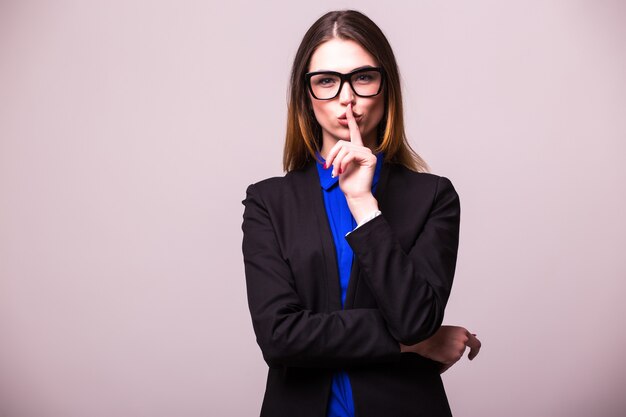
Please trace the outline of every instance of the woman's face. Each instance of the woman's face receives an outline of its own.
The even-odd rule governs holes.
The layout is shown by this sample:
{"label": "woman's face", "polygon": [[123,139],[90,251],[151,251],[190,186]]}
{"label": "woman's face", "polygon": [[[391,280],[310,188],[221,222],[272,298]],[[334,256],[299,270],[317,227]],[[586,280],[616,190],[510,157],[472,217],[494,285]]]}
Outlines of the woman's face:
{"label": "woman's face", "polygon": [[[323,140],[322,155],[326,155],[338,140],[350,140],[349,129],[345,118],[347,104],[352,103],[352,110],[360,130],[364,145],[373,149],[377,144],[376,140],[377,128],[383,116],[384,110],[384,94],[382,90],[377,96],[363,98],[356,95],[347,81],[341,88],[338,96],[329,100],[319,100],[315,98],[308,92],[316,118],[321,127]],[[308,72],[321,71],[335,71],[345,74],[364,66],[378,67],[378,63],[375,58],[357,43],[350,40],[341,40],[336,38],[323,43],[316,49],[311,58]]]}

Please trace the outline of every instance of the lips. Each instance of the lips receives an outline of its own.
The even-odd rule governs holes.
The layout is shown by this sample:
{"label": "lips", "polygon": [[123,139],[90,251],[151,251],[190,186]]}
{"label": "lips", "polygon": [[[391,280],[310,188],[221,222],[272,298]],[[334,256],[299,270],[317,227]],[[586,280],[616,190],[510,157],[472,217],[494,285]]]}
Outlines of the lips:
{"label": "lips", "polygon": [[[348,118],[338,118],[338,121],[339,125],[346,127],[350,126],[349,125],[349,121],[346,119]],[[357,116],[355,119],[356,123],[359,124],[360,124],[362,119],[361,116]]]}
{"label": "lips", "polygon": [[[348,120],[347,119],[346,113],[343,113],[342,115],[337,118],[340,119],[344,119]],[[358,119],[361,115],[362,114],[358,114],[353,112],[353,115],[355,119]]]}

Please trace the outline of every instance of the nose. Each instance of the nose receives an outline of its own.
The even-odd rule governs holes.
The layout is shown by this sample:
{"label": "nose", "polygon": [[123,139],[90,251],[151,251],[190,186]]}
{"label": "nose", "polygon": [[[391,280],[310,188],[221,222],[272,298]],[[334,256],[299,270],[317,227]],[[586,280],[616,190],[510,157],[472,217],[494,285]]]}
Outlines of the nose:
{"label": "nose", "polygon": [[346,81],[341,88],[340,95],[340,103],[346,105],[351,102],[354,102],[355,95],[349,83],[349,82]]}

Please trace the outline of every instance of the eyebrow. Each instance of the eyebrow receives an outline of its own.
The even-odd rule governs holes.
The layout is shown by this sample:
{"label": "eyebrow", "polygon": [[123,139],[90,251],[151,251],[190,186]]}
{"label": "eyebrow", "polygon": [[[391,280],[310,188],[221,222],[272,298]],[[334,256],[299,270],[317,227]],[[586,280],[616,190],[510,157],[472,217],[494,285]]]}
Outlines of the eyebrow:
{"label": "eyebrow", "polygon": [[[375,68],[374,66],[370,65],[366,65],[359,67],[355,68],[348,72],[349,73],[363,69],[374,68]],[[339,71],[324,69],[318,69],[320,70],[310,71],[311,72],[337,72]]]}

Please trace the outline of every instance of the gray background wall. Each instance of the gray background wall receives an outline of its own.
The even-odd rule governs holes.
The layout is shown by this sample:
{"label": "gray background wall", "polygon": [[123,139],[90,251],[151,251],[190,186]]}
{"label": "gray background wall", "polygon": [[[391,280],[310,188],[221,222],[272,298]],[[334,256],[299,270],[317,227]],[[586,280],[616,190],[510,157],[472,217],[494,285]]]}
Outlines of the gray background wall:
{"label": "gray background wall", "polygon": [[280,174],[286,112],[286,89],[291,62],[305,30],[326,10],[354,7],[370,16],[386,33],[396,53],[404,83],[407,129],[411,142],[437,173],[451,178],[462,199],[462,229],[458,271],[445,323],[464,325],[478,334],[485,346],[475,362],[464,359],[443,376],[455,416],[618,416],[626,413],[623,391],[626,382],[624,304],[626,209],[626,78],[626,6],[622,1],[342,1],[293,2],[121,1],[0,1],[0,417],[181,417],[258,415],[267,370],[254,339],[246,302],[241,246],[242,201],[247,184]]}

